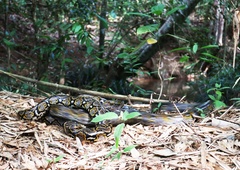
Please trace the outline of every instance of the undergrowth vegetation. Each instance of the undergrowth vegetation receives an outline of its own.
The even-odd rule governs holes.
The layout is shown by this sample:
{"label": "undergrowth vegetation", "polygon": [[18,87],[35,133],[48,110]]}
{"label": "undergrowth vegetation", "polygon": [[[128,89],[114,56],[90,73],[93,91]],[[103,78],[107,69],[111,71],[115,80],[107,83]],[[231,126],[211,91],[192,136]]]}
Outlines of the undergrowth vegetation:
{"label": "undergrowth vegetation", "polygon": [[[152,91],[145,90],[128,80],[138,76],[141,71],[146,67],[135,53],[145,45],[160,44],[156,51],[166,51],[166,55],[173,53],[181,58],[176,61],[185,64],[184,70],[186,74],[204,74],[194,82],[189,83],[195,93],[200,94],[203,101],[209,98],[220,100],[229,105],[230,98],[239,98],[239,83],[234,86],[239,76],[239,64],[237,63],[235,68],[231,67],[233,60],[239,60],[239,54],[237,53],[238,58],[233,59],[232,54],[233,39],[232,30],[232,9],[237,8],[237,2],[227,2],[219,0],[217,5],[213,0],[202,0],[195,8],[193,13],[180,24],[177,21],[171,30],[171,34],[165,35],[167,42],[158,42],[156,34],[163,25],[167,23],[170,16],[176,16],[188,8],[187,4],[191,1],[118,1],[92,1],[86,0],[78,1],[74,0],[46,1],[42,2],[21,0],[22,1],[0,1],[0,15],[1,23],[0,34],[1,62],[0,69],[40,80],[100,91],[141,96],[149,96]],[[40,93],[45,92],[56,93],[57,91],[30,83],[20,81],[13,77],[9,78],[1,74],[0,89],[24,93]],[[149,56],[156,59],[154,72],[161,76],[161,55]],[[221,98],[215,98],[209,97],[216,95],[216,84],[220,85]],[[206,70],[205,65],[211,68]],[[148,77],[151,72],[147,72]]]}

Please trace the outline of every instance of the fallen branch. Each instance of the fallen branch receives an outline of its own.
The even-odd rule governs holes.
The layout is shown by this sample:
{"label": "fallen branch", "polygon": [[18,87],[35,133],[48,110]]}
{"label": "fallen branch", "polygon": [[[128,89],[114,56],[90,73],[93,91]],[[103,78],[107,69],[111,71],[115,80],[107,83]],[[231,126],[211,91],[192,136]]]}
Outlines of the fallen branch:
{"label": "fallen branch", "polygon": [[14,78],[29,82],[34,83],[38,85],[42,85],[50,87],[53,87],[57,89],[63,90],[67,90],[73,92],[84,94],[94,95],[95,96],[99,96],[105,98],[117,99],[131,101],[138,101],[148,103],[169,103],[169,101],[167,100],[161,100],[151,99],[139,97],[135,97],[130,95],[126,96],[127,95],[112,94],[100,92],[90,90],[82,89],[77,88],[68,86],[62,85],[56,83],[52,83],[43,81],[40,81],[26,77],[11,73],[1,70],[0,69],[0,74],[4,74]]}

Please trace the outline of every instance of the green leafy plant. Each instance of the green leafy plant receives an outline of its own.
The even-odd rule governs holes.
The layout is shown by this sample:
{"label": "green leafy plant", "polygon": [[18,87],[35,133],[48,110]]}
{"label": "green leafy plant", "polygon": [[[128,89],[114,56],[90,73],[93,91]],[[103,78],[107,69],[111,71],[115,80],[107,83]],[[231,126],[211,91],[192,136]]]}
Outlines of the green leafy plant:
{"label": "green leafy plant", "polygon": [[64,155],[59,155],[58,157],[51,159],[53,160],[48,159],[48,161],[47,159],[48,163],[55,163],[59,162],[63,157],[64,159]]}
{"label": "green leafy plant", "polygon": [[[191,88],[193,90],[190,90],[188,95],[191,96],[197,96],[197,98],[191,98],[197,102],[203,102],[209,99],[209,94],[212,95],[216,95],[214,90],[216,87],[216,83],[221,85],[220,90],[222,93],[221,99],[220,100],[226,104],[229,105],[233,104],[233,100],[230,99],[234,98],[238,98],[239,96],[240,87],[239,84],[235,85],[237,81],[236,81],[239,77],[239,72],[240,68],[238,67],[237,66],[234,70],[230,65],[226,65],[222,66],[222,64],[218,63],[213,63],[207,75],[207,77],[202,75],[195,81],[193,82],[189,82],[188,84]],[[228,88],[223,88],[223,87],[227,87]],[[213,89],[210,91],[208,90]]]}
{"label": "green leafy plant", "polygon": [[[112,160],[116,159],[120,159],[121,155],[130,151],[138,145],[130,145],[121,150],[119,148],[120,137],[121,137],[123,130],[125,126],[125,123],[120,123],[122,124],[117,125],[114,131],[114,135],[115,143],[112,147],[110,151],[107,155],[107,158],[115,153],[116,153],[112,158]],[[123,120],[124,121],[126,121],[135,117],[139,116],[141,114],[138,112],[133,112],[129,113],[128,111],[123,111],[125,112],[121,112],[119,116],[115,113],[113,112],[108,112],[104,114],[96,116],[97,117],[93,118],[92,122],[100,122],[104,120],[114,119],[119,118]]]}
{"label": "green leafy plant", "polygon": [[226,107],[226,105],[222,100],[223,90],[226,89],[231,88],[229,87],[221,87],[221,84],[216,83],[215,86],[216,87],[211,88],[208,90],[207,91],[209,98],[213,101],[214,105],[215,108],[218,109],[224,107]]}

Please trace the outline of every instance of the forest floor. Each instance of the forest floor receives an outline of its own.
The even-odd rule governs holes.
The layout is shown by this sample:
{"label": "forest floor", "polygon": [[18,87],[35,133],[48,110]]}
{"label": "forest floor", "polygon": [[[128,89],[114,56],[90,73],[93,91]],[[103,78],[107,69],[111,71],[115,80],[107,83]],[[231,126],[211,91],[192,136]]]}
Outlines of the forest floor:
{"label": "forest floor", "polygon": [[[43,99],[39,97],[25,96],[19,94],[2,91],[0,93],[0,169],[77,169],[139,169],[143,170],[148,169],[164,169],[168,170],[175,169],[198,169],[221,170],[240,169],[240,109],[231,107],[211,113],[212,117],[208,117],[197,123],[195,122],[158,126],[126,125],[120,140],[120,147],[119,149],[122,153],[120,159],[113,159],[113,156],[107,156],[115,142],[113,134],[108,137],[103,137],[98,141],[94,143],[83,143],[77,138],[72,138],[64,134],[60,127],[52,125],[48,127],[45,123],[35,122],[29,122],[18,119],[16,113],[20,110],[30,108]],[[124,148],[133,144],[137,147],[126,153],[122,151]],[[221,117],[216,117],[217,113],[221,113]]]}

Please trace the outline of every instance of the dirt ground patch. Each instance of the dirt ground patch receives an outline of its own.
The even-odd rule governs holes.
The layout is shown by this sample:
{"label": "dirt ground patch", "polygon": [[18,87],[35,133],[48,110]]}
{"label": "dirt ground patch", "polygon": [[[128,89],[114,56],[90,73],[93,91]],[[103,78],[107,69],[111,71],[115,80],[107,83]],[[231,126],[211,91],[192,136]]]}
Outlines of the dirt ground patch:
{"label": "dirt ground patch", "polygon": [[44,123],[34,122],[28,122],[18,119],[16,115],[18,111],[32,107],[43,98],[38,98],[2,91],[0,93],[0,169],[139,169],[143,170],[148,169],[220,169],[228,170],[233,169],[240,169],[240,109],[234,108],[218,111],[223,113],[221,119],[215,117],[203,119],[200,123],[185,123],[159,126],[155,127],[151,126],[133,125],[127,125],[124,129],[123,134],[120,140],[120,151],[130,145],[138,145],[131,152],[123,153],[120,159],[116,159],[112,160],[112,157],[106,157],[114,143],[114,136],[104,137],[97,142],[89,144],[85,143],[82,144],[78,138],[72,138],[64,134],[61,128],[54,126],[48,126]]}

